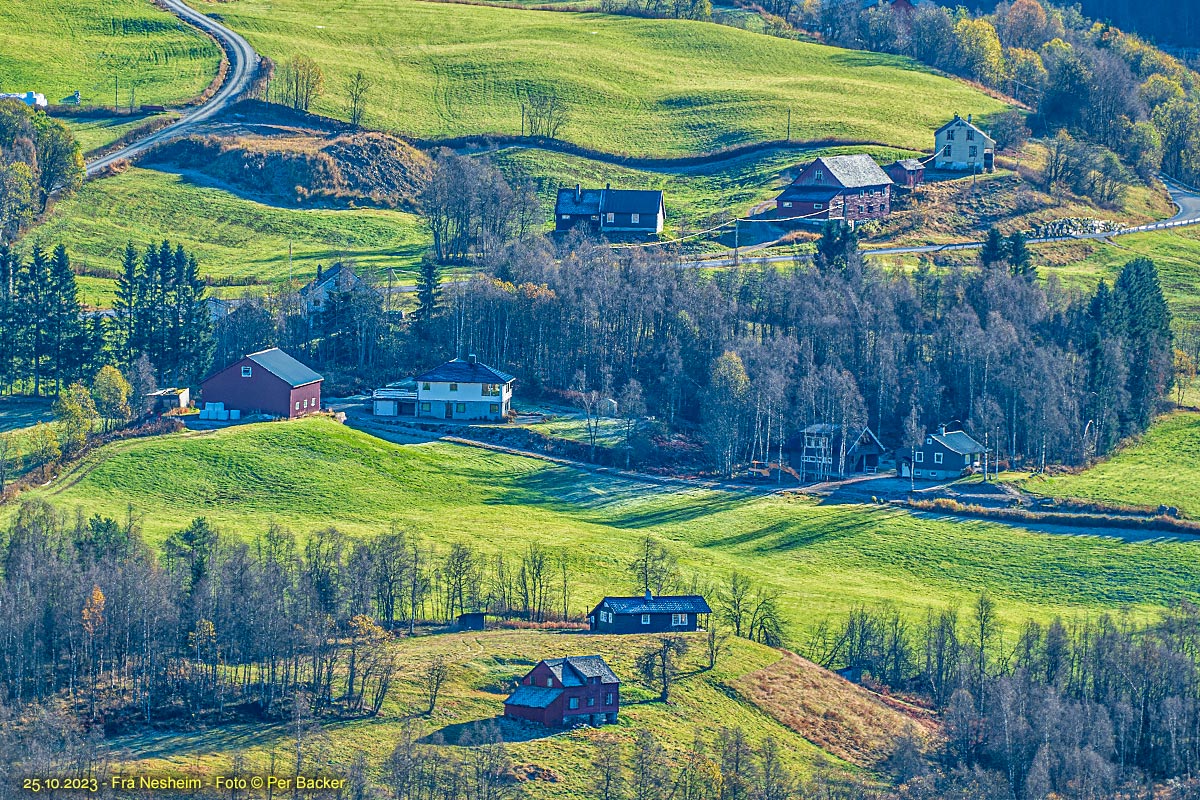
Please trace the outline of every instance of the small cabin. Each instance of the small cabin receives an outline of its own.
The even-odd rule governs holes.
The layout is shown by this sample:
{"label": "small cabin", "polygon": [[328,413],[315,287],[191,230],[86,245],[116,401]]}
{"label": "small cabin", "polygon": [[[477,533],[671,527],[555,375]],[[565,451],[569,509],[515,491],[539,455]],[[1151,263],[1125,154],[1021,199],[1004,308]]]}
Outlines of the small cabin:
{"label": "small cabin", "polygon": [[711,609],[703,597],[696,595],[668,596],[654,596],[649,590],[642,597],[606,597],[594,608],[589,617],[590,630],[598,633],[621,634],[685,632],[695,631],[700,627],[701,617],[711,613]]}

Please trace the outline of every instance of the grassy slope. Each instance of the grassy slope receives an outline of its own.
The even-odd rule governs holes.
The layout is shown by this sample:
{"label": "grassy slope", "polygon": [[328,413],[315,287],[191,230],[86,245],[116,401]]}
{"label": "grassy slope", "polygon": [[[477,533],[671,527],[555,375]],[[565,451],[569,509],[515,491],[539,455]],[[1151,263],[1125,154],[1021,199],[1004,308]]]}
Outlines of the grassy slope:
{"label": "grassy slope", "polygon": [[261,51],[281,64],[297,52],[310,55],[324,70],[329,88],[313,110],[345,117],[345,102],[338,88],[359,68],[375,81],[367,123],[424,136],[521,131],[521,113],[516,94],[524,88],[555,88],[573,109],[560,137],[611,152],[667,154],[707,151],[746,142],[784,138],[788,109],[792,109],[792,138],[853,137],[905,147],[929,148],[933,130],[954,110],[979,114],[1001,110],[1003,105],[962,83],[935,76],[905,59],[773,38],[709,23],[649,20],[590,14],[542,12],[397,0],[238,0],[214,5],[196,0],[196,7],[218,13]]}
{"label": "grassy slope", "polygon": [[1200,472],[1200,413],[1180,412],[1165,418],[1153,427],[1138,441],[1124,447],[1107,460],[1079,474],[1032,480],[1026,484],[1032,491],[1062,497],[1077,497],[1121,504],[1147,506],[1174,505],[1193,518],[1200,515],[1200,482],[1195,478]]}
{"label": "grassy slope", "polygon": [[63,506],[118,516],[132,503],[144,516],[144,526],[152,542],[203,514],[235,535],[252,536],[274,520],[301,534],[331,524],[354,535],[370,535],[401,522],[443,543],[466,537],[488,550],[521,549],[532,537],[577,555],[580,568],[579,605],[614,588],[640,537],[649,532],[674,541],[686,569],[714,579],[734,568],[749,570],[781,589],[786,612],[800,627],[858,604],[889,600],[915,613],[930,604],[964,601],[984,587],[996,596],[1009,619],[1123,607],[1148,607],[1200,596],[1200,550],[1192,543],[1123,544],[1119,540],[1035,534],[1000,525],[944,520],[861,506],[824,506],[799,497],[748,497],[719,492],[660,487],[550,466],[543,462],[444,444],[400,448],[322,419],[293,423],[246,426],[210,434],[189,434],[111,445],[39,495]]}
{"label": "grassy slope", "polygon": [[53,104],[79,89],[84,105],[112,105],[114,73],[120,82],[120,103],[128,104],[130,86],[135,86],[137,103],[164,104],[184,101],[200,93],[216,74],[221,54],[216,44],[146,0],[12,0],[0,4],[0,91],[39,91]]}
{"label": "grassy slope", "polygon": [[[327,726],[323,732],[335,774],[362,751],[376,768],[392,749],[407,716],[424,709],[416,677],[433,657],[443,656],[451,670],[434,715],[414,717],[421,735],[441,734],[451,744],[480,721],[493,719],[501,712],[505,688],[543,657],[602,654],[622,679],[623,707],[619,723],[600,730],[584,729],[554,734],[504,723],[502,728],[515,764],[541,776],[524,784],[521,797],[566,799],[587,796],[591,779],[590,756],[597,735],[616,735],[628,752],[637,729],[650,728],[672,752],[680,753],[691,744],[695,729],[711,741],[721,726],[741,726],[755,746],[767,735],[777,738],[787,764],[804,772],[823,753],[792,730],[821,731],[828,737],[833,764],[867,764],[881,752],[881,740],[900,731],[907,720],[865,691],[809,666],[804,673],[807,682],[804,702],[787,709],[786,726],[759,708],[776,709],[762,691],[777,670],[792,665],[771,649],[737,640],[713,671],[707,671],[701,634],[692,636],[692,651],[684,660],[688,674],[674,689],[670,705],[649,701],[656,698],[636,681],[634,661],[645,637],[586,636],[543,632],[493,631],[421,637],[400,641],[401,668],[379,718],[353,720]],[[123,765],[126,772],[170,770],[220,774],[238,746],[263,773],[272,749],[288,751],[287,727],[255,724],[184,733],[154,733],[118,738],[113,744],[141,757],[140,763]]]}
{"label": "grassy slope", "polygon": [[[136,168],[121,175],[87,183],[78,195],[57,205],[49,221],[26,238],[42,240],[49,245],[67,242],[75,259],[88,266],[116,270],[127,242],[131,241],[140,248],[167,237],[197,254],[204,275],[270,280],[288,277],[288,242],[293,246],[293,273],[299,277],[315,271],[316,265],[347,258],[381,271],[389,267],[397,270],[398,278],[407,278],[427,245],[427,233],[413,214],[369,209],[329,210],[304,210],[273,207],[242,198],[222,190],[195,185],[180,175]],[[109,297],[109,282],[90,280],[83,290],[84,301]]]}

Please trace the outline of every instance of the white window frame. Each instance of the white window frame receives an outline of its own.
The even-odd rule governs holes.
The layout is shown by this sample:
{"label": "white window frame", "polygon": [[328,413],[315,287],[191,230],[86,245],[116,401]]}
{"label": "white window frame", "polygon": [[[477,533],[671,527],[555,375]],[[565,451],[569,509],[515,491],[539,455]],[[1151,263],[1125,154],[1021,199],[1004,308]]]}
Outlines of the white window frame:
{"label": "white window frame", "polygon": [[814,211],[815,210],[823,210],[824,208],[824,204],[819,202],[813,204]]}
{"label": "white window frame", "polygon": [[782,207],[786,208],[790,208],[793,207],[793,203],[790,201],[785,201],[782,203]]}
{"label": "white window frame", "polygon": [[684,626],[688,625],[688,615],[685,613],[672,613],[672,626],[675,627]]}
{"label": "white window frame", "polygon": [[560,219],[566,220],[570,219],[570,215],[568,214],[562,214]]}
{"label": "white window frame", "polygon": [[594,697],[589,697],[587,701],[587,705],[590,707],[594,707],[595,705],[595,697],[593,696]]}
{"label": "white window frame", "polygon": [[546,682],[546,687],[549,688],[553,688],[553,677],[547,677]]}
{"label": "white window frame", "polygon": [[605,696],[605,700],[604,705],[614,705],[614,693],[608,692]]}
{"label": "white window frame", "polygon": [[943,464],[943,453],[938,452],[934,454],[934,464]]}
{"label": "white window frame", "polygon": [[640,213],[631,213],[631,224],[640,224]]}
{"label": "white window frame", "polygon": [[615,223],[615,212],[608,212],[605,219],[606,223]]}
{"label": "white window frame", "polygon": [[915,463],[924,463],[924,455],[923,451],[917,451],[915,454]]}
{"label": "white window frame", "polygon": [[651,621],[651,614],[641,614],[641,625],[649,625]]}
{"label": "white window frame", "polygon": [[301,407],[301,405],[300,401],[296,401],[295,405],[295,409],[298,411]]}
{"label": "white window frame", "polygon": [[252,366],[241,366],[241,377],[246,378],[252,377]]}
{"label": "white window frame", "polygon": [[568,706],[569,710],[575,710],[579,709],[580,705],[578,696],[569,698]]}

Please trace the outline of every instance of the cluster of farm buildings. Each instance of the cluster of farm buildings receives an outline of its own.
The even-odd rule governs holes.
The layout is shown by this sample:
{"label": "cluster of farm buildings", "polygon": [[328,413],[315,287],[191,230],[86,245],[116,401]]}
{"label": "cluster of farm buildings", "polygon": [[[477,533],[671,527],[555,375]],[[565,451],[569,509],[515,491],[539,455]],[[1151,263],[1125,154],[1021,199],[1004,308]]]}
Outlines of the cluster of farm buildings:
{"label": "cluster of farm buildings", "polygon": [[[894,194],[909,192],[925,181],[926,167],[948,172],[992,172],[995,165],[995,141],[967,115],[965,119],[957,115],[934,133],[935,153],[923,159],[902,159],[882,167],[866,153],[819,157],[804,167],[776,199],[772,214],[775,221],[801,223],[840,220],[850,224],[887,217],[891,213]],[[586,188],[579,186],[559,188],[554,211],[556,232],[580,228],[607,235],[656,235],[662,232],[667,212],[662,190],[644,190]]]}

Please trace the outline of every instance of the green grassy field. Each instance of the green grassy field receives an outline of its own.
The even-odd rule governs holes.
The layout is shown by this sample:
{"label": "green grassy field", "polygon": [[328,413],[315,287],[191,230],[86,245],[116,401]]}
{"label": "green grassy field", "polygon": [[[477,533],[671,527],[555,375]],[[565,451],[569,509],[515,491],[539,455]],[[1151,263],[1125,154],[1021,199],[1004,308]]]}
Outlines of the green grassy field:
{"label": "green grassy field", "polygon": [[282,64],[299,52],[312,57],[325,72],[329,89],[313,108],[316,112],[345,118],[347,111],[340,87],[360,68],[375,82],[366,123],[426,137],[495,132],[520,133],[522,116],[517,94],[526,89],[555,89],[568,105],[568,118],[558,136],[609,152],[672,154],[707,151],[747,142],[785,138],[788,110],[792,110],[792,139],[807,140],[838,136],[922,149],[932,147],[932,131],[955,111],[979,115],[999,111],[1004,105],[960,82],[935,76],[907,59],[785,40],[709,23],[417,2],[413,0],[361,0],[332,3],[321,0],[238,0],[215,5],[196,0],[195,7],[217,13],[260,51]]}
{"label": "green grassy field", "polygon": [[1152,427],[1141,439],[1120,449],[1110,458],[1079,474],[1029,480],[1024,484],[1030,491],[1061,497],[1074,497],[1125,505],[1150,506],[1174,506],[1193,518],[1200,515],[1200,426],[1200,413],[1178,412],[1165,418]]}
{"label": "green grassy field", "polygon": [[129,106],[131,88],[138,104],[173,104],[199,95],[216,74],[221,56],[217,44],[146,0],[12,0],[0,4],[0,91],[11,92],[37,91],[43,93],[52,105],[80,90],[83,105],[112,105],[114,82],[117,78],[120,105]]}
{"label": "green grassy field", "polygon": [[931,604],[965,602],[982,588],[993,592],[1008,620],[1120,609],[1143,610],[1200,595],[1200,545],[1187,542],[1125,543],[1117,539],[1033,533],[1003,525],[919,516],[871,506],[822,505],[801,496],[758,496],[672,487],[588,474],[534,460],[446,444],[399,447],[324,419],[299,422],[243,426],[216,433],[177,435],[108,445],[50,487],[33,493],[65,508],[121,516],[131,503],[142,516],[148,539],[157,542],[202,514],[233,536],[254,536],[274,521],[302,534],[330,524],[356,536],[370,536],[400,522],[443,544],[465,538],[490,551],[519,549],[532,539],[567,550],[579,560],[579,604],[615,589],[613,575],[621,575],[640,538],[650,532],[672,542],[686,571],[714,581],[735,568],[749,571],[781,590],[786,611],[800,636],[805,626],[858,604],[888,600],[916,614]]}
{"label": "green grassy field", "polygon": [[[197,185],[177,174],[134,168],[120,175],[87,183],[76,196],[57,204],[48,222],[29,235],[26,241],[41,240],[49,246],[66,242],[76,263],[115,271],[128,241],[140,248],[167,238],[196,253],[203,274],[223,278],[253,278],[266,281],[287,279],[289,242],[293,250],[292,273],[307,279],[317,266],[348,258],[376,272],[395,269],[399,280],[410,279],[428,243],[428,234],[414,214],[374,209],[290,209],[264,205],[215,188]],[[111,281],[89,278],[83,286],[83,300],[90,302],[93,296],[111,300]]]}
{"label": "green grassy field", "polygon": [[113,115],[94,117],[60,117],[70,128],[85,154],[95,149],[100,148],[113,142],[130,130],[152,118],[154,114],[138,114],[134,115]]}

